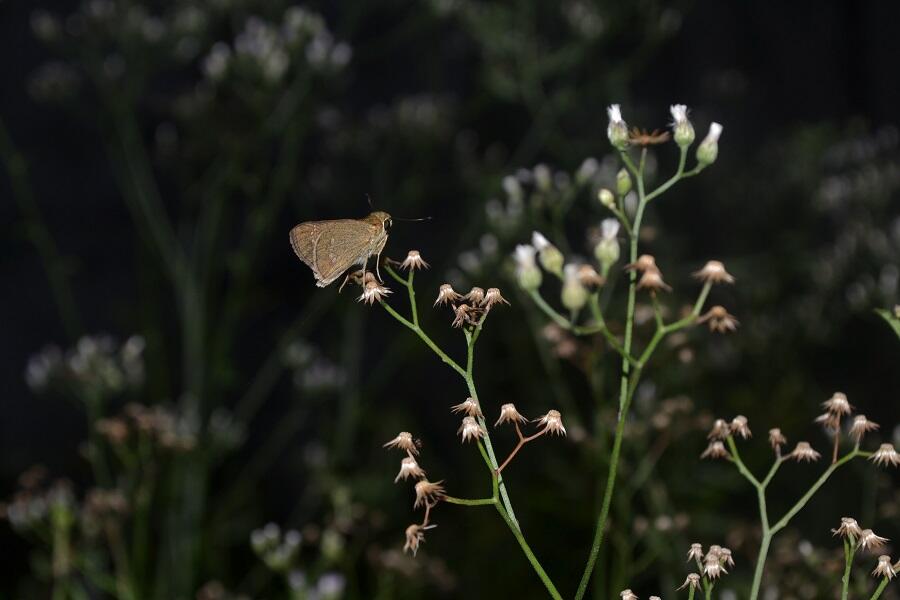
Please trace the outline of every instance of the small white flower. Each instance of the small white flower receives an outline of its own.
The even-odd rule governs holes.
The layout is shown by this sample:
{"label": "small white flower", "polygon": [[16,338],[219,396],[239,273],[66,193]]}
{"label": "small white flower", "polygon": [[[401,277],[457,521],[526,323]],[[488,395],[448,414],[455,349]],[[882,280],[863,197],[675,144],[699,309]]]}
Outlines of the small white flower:
{"label": "small white flower", "polygon": [[610,218],[602,220],[601,224],[601,238],[605,240],[615,240],[620,230],[620,224],[617,219]]}
{"label": "small white flower", "polygon": [[670,111],[675,125],[682,123],[687,121],[687,106],[682,104],[670,105]]}
{"label": "small white flower", "polygon": [[532,244],[535,249],[539,251],[550,246],[551,244],[544,235],[537,231],[533,231],[532,236]]}

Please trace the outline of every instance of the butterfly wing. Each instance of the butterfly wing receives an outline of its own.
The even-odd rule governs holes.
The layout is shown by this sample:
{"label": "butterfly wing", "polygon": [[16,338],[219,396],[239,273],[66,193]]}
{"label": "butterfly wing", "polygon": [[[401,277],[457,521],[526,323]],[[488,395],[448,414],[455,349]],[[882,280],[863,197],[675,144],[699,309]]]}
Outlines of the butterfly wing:
{"label": "butterfly wing", "polygon": [[326,287],[352,266],[365,261],[372,253],[373,247],[382,241],[378,238],[387,237],[382,231],[363,220],[340,220],[322,221],[303,223],[293,228],[290,235],[292,247],[299,258],[312,269],[319,287]]}

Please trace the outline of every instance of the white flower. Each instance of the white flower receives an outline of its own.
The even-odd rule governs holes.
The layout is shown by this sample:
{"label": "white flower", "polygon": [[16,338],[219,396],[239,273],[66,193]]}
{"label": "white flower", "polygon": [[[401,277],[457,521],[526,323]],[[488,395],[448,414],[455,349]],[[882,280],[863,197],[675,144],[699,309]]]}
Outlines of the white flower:
{"label": "white flower", "polygon": [[675,125],[682,123],[687,121],[687,106],[682,104],[670,105],[670,111]]}
{"label": "white flower", "polygon": [[617,219],[610,218],[602,220],[601,224],[601,237],[605,240],[615,240],[620,229],[620,224]]}
{"label": "white flower", "polygon": [[539,251],[550,246],[551,244],[547,239],[547,238],[537,231],[533,231],[532,236],[532,244],[535,249]]}
{"label": "white flower", "polygon": [[514,256],[518,270],[528,269],[536,267],[535,257],[537,251],[535,247],[527,244],[521,244],[516,246],[515,254]]}

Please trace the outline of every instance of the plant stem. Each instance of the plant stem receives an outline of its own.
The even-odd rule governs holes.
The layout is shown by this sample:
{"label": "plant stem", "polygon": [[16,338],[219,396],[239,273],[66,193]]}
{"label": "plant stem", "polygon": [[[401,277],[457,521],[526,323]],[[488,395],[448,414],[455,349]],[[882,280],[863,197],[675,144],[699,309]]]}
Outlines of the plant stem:
{"label": "plant stem", "polygon": [[884,577],[879,585],[873,593],[869,600],[877,600],[881,595],[883,591],[890,581],[887,577]]}
{"label": "plant stem", "polygon": [[496,503],[495,505],[498,512],[504,520],[515,537],[524,553],[546,588],[550,596],[556,600],[561,600],[562,597],[545,571],[527,543],[518,526],[511,518],[500,504]]}
{"label": "plant stem", "polygon": [[470,499],[458,498],[450,496],[445,496],[442,500],[449,503],[454,504],[468,506],[472,506],[493,505],[497,503],[496,498]]}
{"label": "plant stem", "polygon": [[841,600],[847,600],[848,596],[850,579],[852,567],[852,563],[856,550],[856,543],[850,544],[847,538],[844,538],[843,541],[845,561],[845,567],[842,578],[842,587]]}

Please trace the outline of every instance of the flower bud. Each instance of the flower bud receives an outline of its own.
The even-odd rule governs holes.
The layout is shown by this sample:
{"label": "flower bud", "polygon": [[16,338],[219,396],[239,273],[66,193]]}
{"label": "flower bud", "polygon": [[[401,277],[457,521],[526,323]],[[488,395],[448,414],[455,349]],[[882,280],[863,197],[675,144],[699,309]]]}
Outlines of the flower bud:
{"label": "flower bud", "polygon": [[632,188],[632,181],[630,175],[626,169],[622,168],[617,174],[616,179],[617,193],[621,196],[625,196]]}
{"label": "flower bud", "polygon": [[615,210],[615,198],[613,194],[609,189],[603,188],[598,193],[598,199],[603,206],[611,210]]}
{"label": "flower bud", "polygon": [[586,303],[588,299],[589,293],[578,277],[578,265],[569,264],[565,266],[564,274],[564,281],[561,294],[562,305],[571,311],[575,311],[581,309]]}
{"label": "flower bud", "polygon": [[709,132],[705,138],[700,144],[697,149],[696,158],[699,164],[703,166],[707,166],[716,160],[718,152],[718,141],[723,128],[720,124],[713,122],[710,126]]}
{"label": "flower bud", "polygon": [[535,260],[536,251],[534,247],[529,245],[517,245],[515,255],[517,279],[520,286],[527,291],[535,290],[540,287],[542,280],[542,275],[540,270],[537,266]]}
{"label": "flower bud", "polygon": [[620,105],[614,104],[609,106],[607,110],[609,119],[609,123],[607,132],[610,143],[616,148],[620,150],[624,150],[628,142],[628,132],[627,125],[622,118],[621,114]]}
{"label": "flower bud", "polygon": [[673,118],[672,127],[675,141],[679,146],[683,148],[690,145],[695,140],[695,132],[693,127],[687,116],[687,107],[680,104],[678,105],[673,105],[669,108]]}
{"label": "flower bud", "polygon": [[541,266],[549,272],[561,277],[564,258],[561,252],[540,233],[534,230],[532,237],[532,245],[537,249]]}
{"label": "flower bud", "polygon": [[594,254],[596,258],[601,265],[601,270],[604,277],[608,274],[610,268],[620,258],[620,249],[617,237],[619,229],[619,222],[614,219],[605,219],[601,224],[601,239],[594,248]]}

